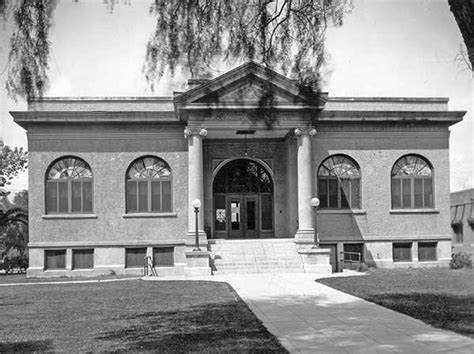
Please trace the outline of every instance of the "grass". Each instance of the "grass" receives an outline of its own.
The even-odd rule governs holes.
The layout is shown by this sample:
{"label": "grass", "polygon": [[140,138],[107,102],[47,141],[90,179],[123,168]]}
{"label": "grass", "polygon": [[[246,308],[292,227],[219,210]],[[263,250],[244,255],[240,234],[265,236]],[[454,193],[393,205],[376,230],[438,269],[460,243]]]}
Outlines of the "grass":
{"label": "grass", "polygon": [[138,351],[149,350],[163,352],[211,351],[216,352],[287,352],[272,334],[271,335],[229,285],[225,283],[197,281],[151,281],[129,280],[106,283],[72,284],[52,284],[0,287],[0,304],[2,323],[0,327],[0,352],[21,351]]}
{"label": "grass", "polygon": [[474,338],[474,271],[466,269],[456,270],[441,268],[424,269],[386,270],[371,269],[366,276],[319,279],[318,282],[353,295],[421,320],[426,323],[438,328],[450,330]]}

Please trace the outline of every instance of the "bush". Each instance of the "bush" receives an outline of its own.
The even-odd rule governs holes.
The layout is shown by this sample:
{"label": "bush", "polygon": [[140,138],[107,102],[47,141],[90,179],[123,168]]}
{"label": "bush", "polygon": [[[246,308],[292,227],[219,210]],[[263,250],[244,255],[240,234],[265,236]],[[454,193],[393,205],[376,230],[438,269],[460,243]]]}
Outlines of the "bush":
{"label": "bush", "polygon": [[450,267],[451,269],[472,268],[472,261],[470,257],[472,257],[470,255],[464,252],[457,252],[459,253],[452,254],[452,258],[450,262]]}

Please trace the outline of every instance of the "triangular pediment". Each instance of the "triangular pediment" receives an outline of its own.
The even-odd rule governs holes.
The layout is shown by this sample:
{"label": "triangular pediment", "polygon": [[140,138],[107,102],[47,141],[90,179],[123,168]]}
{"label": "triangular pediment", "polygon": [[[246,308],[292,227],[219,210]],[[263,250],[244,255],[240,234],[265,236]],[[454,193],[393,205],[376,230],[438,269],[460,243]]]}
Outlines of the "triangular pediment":
{"label": "triangular pediment", "polygon": [[319,95],[307,90],[302,90],[296,83],[284,76],[274,71],[253,62],[249,62],[199,86],[179,95],[175,97],[175,104],[178,110],[185,107],[201,107],[207,105],[214,107],[243,106],[248,107],[266,105],[270,104],[275,106],[318,107],[322,107],[325,102],[324,95]]}

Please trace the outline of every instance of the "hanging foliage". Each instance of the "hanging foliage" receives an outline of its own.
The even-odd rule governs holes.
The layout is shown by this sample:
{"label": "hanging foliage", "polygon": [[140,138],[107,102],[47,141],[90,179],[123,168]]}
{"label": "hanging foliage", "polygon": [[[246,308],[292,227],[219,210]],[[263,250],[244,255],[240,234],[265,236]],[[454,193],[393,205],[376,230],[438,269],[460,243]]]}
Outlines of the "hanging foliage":
{"label": "hanging foliage", "polygon": [[49,30],[52,24],[53,13],[57,4],[57,0],[23,0],[12,4],[13,20],[14,29],[10,43],[8,78],[6,86],[9,95],[13,98],[19,96],[28,100],[38,97],[42,97],[47,87],[48,82],[47,71],[49,67],[49,56],[50,44],[48,40]]}
{"label": "hanging foliage", "polygon": [[254,60],[285,75],[297,80],[300,84],[317,89],[321,81],[320,69],[324,61],[324,44],[325,34],[328,24],[342,25],[344,14],[352,9],[350,0],[250,0],[246,1],[210,0],[156,0],[150,10],[157,18],[155,31],[147,46],[144,70],[145,76],[152,90],[168,68],[172,75],[178,66],[188,68],[193,76],[206,76],[212,64],[219,62],[226,62]]}

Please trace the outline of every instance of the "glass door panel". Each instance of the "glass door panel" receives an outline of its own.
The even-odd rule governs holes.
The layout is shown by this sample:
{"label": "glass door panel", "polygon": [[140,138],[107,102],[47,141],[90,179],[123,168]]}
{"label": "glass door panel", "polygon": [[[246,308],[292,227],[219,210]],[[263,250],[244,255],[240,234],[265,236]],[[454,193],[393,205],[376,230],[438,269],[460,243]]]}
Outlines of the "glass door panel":
{"label": "glass door panel", "polygon": [[257,237],[258,235],[258,213],[257,200],[257,196],[245,196],[245,205],[244,216],[245,214],[244,233],[245,233],[244,237],[248,238]]}
{"label": "glass door panel", "polygon": [[231,238],[238,238],[242,237],[243,233],[242,216],[242,196],[232,196],[229,198],[230,220],[230,231],[229,233]]}

